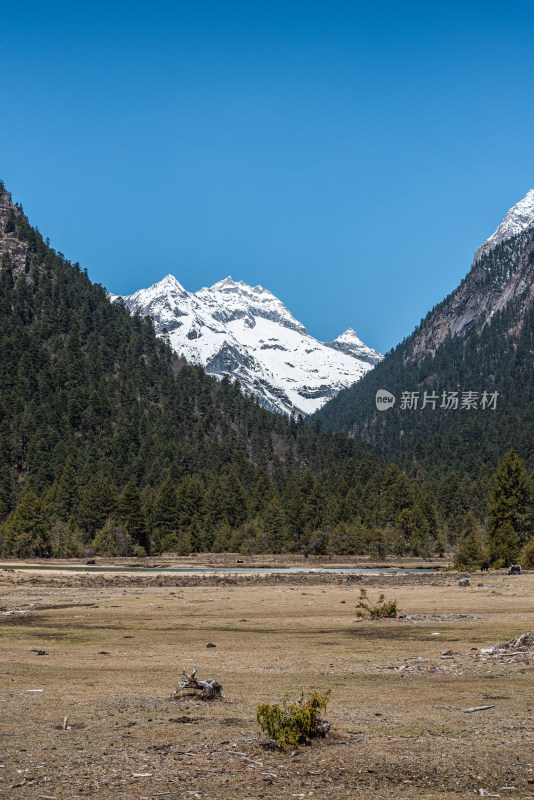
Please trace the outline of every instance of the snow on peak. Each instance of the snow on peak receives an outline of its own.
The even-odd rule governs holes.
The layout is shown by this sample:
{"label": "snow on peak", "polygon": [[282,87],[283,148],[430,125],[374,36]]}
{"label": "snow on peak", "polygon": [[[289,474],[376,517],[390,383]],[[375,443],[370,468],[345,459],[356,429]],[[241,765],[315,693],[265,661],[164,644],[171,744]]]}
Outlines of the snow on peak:
{"label": "snow on peak", "polygon": [[190,295],[173,275],[169,274],[162,279],[146,289],[140,290],[128,297],[142,299],[145,304],[152,302],[160,298],[166,298],[187,297]]}
{"label": "snow on peak", "polygon": [[349,327],[346,331],[336,338],[334,341],[339,342],[349,342],[354,344],[358,344],[363,346],[363,342],[359,338],[353,328]]}
{"label": "snow on peak", "polygon": [[260,317],[270,319],[284,326],[306,333],[304,326],[294,318],[285,305],[269,291],[260,286],[252,287],[242,281],[235,282],[230,276],[208,288],[203,288],[195,293],[195,297],[214,309],[218,319],[228,321],[246,316]]}
{"label": "snow on peak", "polygon": [[256,396],[263,405],[271,410],[287,413],[313,413],[340,390],[359,380],[382,357],[361,342],[351,328],[333,343],[322,343],[313,338],[277,297],[261,286],[252,287],[241,281],[237,283],[230,276],[208,288],[204,287],[195,293],[187,292],[173,276],[169,275],[152,286],[122,299],[132,313],[136,311],[152,317],[157,334],[168,338],[173,349],[191,362],[202,365],[208,373],[221,377],[226,374],[238,379],[243,390]]}
{"label": "snow on peak", "polygon": [[[227,288],[232,288],[238,285],[232,278],[233,277],[229,276],[224,279],[214,284],[210,288],[213,290],[217,290]],[[244,284],[241,280],[240,285]]]}
{"label": "snow on peak", "polygon": [[522,232],[534,224],[534,189],[530,189],[523,199],[510,208],[503,220],[492,235],[483,244],[476,252],[474,258],[474,262],[477,262],[481,257],[489,252],[502,242]]}
{"label": "snow on peak", "polygon": [[378,363],[382,358],[381,354],[365,345],[359,338],[353,328],[349,327],[346,331],[339,336],[330,343],[326,343],[327,346],[342,352],[372,365]]}
{"label": "snow on peak", "polygon": [[187,293],[184,288],[176,278],[176,277],[171,274],[167,274],[165,277],[151,287],[153,289],[158,288],[162,290],[167,290],[176,291],[182,293]]}

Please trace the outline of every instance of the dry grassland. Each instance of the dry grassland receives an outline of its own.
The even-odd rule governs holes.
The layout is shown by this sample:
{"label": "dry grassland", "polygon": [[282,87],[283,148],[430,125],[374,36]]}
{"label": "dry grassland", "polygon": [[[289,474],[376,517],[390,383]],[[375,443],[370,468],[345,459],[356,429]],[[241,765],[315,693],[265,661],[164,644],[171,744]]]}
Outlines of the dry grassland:
{"label": "dry grassland", "polygon": [[[534,627],[534,573],[512,578],[498,572],[473,579],[471,588],[460,589],[455,574],[367,578],[360,584],[341,577],[326,582],[316,575],[252,580],[194,579],[190,586],[182,575],[166,576],[166,586],[136,575],[81,576],[0,571],[0,797],[20,799],[133,798],[244,800],[248,798],[455,798],[479,795],[521,798],[534,797],[534,652],[514,658],[480,657],[480,648],[509,639]],[[263,738],[255,721],[255,705],[299,696],[301,690],[333,688],[327,716],[332,724],[332,736],[294,752],[279,752]],[[359,585],[365,584],[371,598],[381,591],[397,599],[402,612],[432,616],[466,614],[462,619],[355,621]],[[223,684],[226,700],[207,704],[192,698],[170,699],[182,670],[198,664],[198,678],[214,677]],[[467,707],[494,705],[486,711],[464,713]]]}

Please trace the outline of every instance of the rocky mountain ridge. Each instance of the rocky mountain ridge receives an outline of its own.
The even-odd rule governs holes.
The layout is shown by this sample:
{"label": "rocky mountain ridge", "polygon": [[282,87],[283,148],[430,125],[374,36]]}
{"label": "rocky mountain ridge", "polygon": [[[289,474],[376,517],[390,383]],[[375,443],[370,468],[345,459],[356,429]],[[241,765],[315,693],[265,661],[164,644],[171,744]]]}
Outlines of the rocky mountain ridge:
{"label": "rocky mountain ridge", "polygon": [[530,190],[525,197],[510,209],[497,229],[475,253],[472,268],[456,290],[427,315],[423,323],[410,338],[404,357],[406,359],[419,359],[427,354],[434,354],[439,346],[449,337],[462,336],[474,330],[480,330],[489,323],[495,314],[505,309],[512,300],[518,307],[517,323],[521,322],[521,308],[526,309],[534,299],[533,265],[529,255],[534,224],[534,190]]}

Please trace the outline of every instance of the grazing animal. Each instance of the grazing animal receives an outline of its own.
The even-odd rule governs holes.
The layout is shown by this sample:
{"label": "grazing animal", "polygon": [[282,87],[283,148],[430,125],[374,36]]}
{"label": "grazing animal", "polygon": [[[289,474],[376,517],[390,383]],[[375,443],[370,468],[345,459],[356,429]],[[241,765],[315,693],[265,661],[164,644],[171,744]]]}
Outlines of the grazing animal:
{"label": "grazing animal", "polygon": [[481,568],[480,566],[481,571],[489,571],[489,561],[483,561],[481,564]]}
{"label": "grazing animal", "polygon": [[509,567],[508,574],[510,575],[514,575],[521,574],[521,566],[519,565],[514,564]]}

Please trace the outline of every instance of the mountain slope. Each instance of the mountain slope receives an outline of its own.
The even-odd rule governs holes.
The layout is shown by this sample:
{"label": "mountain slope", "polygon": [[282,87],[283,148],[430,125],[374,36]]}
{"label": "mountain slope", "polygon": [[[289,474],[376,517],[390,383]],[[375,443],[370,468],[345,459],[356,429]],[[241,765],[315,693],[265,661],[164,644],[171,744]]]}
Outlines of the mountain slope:
{"label": "mountain slope", "polygon": [[[372,525],[381,499],[370,483],[386,469],[376,455],[343,437],[331,437],[264,410],[225,378],[217,382],[199,367],[186,365],[155,333],[151,322],[110,301],[103,287],[91,283],[85,272],[48,246],[0,185],[0,556],[125,555],[167,549],[182,553],[227,549],[247,552],[325,550],[332,534],[332,547],[351,552],[369,547],[370,536],[362,536],[363,517]],[[358,500],[366,494],[365,508]]]}
{"label": "mountain slope", "polygon": [[[256,406],[228,384],[221,385],[198,368],[186,366],[154,333],[151,323],[132,315],[118,305],[111,305],[102,287],[91,283],[84,272],[47,246],[0,186],[1,315],[0,320],[0,417],[5,430],[5,442],[9,455],[6,461],[14,467],[16,481],[30,474],[36,486],[45,484],[69,456],[81,464],[89,458],[120,483],[133,472],[139,479],[162,473],[174,459],[186,458],[194,471],[217,463],[224,448],[240,451],[254,461],[275,459],[272,437],[292,438],[282,421]],[[251,428],[261,433],[253,447],[247,435]]]}
{"label": "mountain slope", "polygon": [[[532,191],[508,213],[493,236],[478,250],[471,270],[456,290],[428,314],[418,328],[357,385],[341,393],[317,414],[328,429],[344,431],[373,443],[385,454],[414,469],[419,465],[438,471],[448,467],[470,476],[487,474],[510,447],[516,447],[530,465],[534,448],[534,217],[530,211],[534,205],[534,195]],[[382,388],[396,396],[396,404],[385,412],[377,410],[375,395]],[[444,392],[458,392],[459,405],[457,409],[441,407]],[[499,392],[496,410],[482,409],[484,392]],[[402,392],[419,393],[417,408],[403,408]],[[477,408],[462,408],[462,392],[477,392]],[[436,392],[439,398],[435,410],[430,402],[423,408],[425,392]]]}
{"label": "mountain slope", "polygon": [[220,378],[225,374],[238,379],[243,390],[257,397],[264,407],[277,412],[310,414],[340,390],[355,383],[381,359],[380,354],[363,344],[351,328],[331,343],[322,343],[313,338],[272,293],[260,286],[252,287],[228,278],[195,293],[188,293],[171,274],[159,282],[122,299],[128,310],[152,317],[157,334],[166,338],[175,352],[184,356],[188,362],[202,365],[208,373]]}

